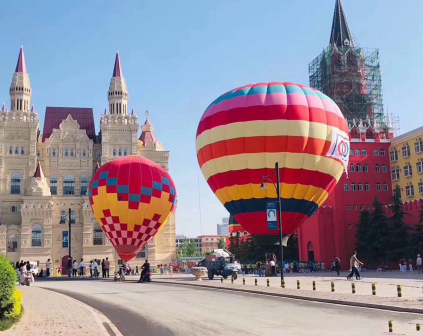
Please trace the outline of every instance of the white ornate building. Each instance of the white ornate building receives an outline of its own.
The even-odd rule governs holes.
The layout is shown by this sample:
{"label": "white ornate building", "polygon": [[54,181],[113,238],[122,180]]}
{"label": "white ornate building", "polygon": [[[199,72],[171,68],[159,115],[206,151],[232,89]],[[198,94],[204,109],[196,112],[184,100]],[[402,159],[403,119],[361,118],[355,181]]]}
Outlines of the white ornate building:
{"label": "white ornate building", "polygon": [[[10,112],[4,104],[0,116],[0,254],[6,254],[13,263],[19,260],[39,261],[40,267],[45,268],[46,260],[50,258],[55,269],[65,264],[68,257],[68,209],[71,209],[71,237],[72,257],[79,261],[82,257],[87,261],[95,258],[100,259],[108,257],[113,268],[118,261],[118,256],[110,242],[105,237],[94,216],[89,203],[87,192],[90,181],[97,167],[122,156],[131,155],[140,155],[153,161],[168,169],[169,152],[165,150],[154,134],[154,127],[150,124],[147,113],[146,122],[141,128],[141,136],[138,137],[139,126],[137,117],[134,112],[128,113],[128,105],[129,95],[123,75],[119,54],[117,53],[112,77],[108,93],[109,113],[106,109],[100,120],[100,134],[95,133],[93,110],[88,108],[47,107],[43,131],[41,134],[38,115],[31,105],[32,90],[26,67],[23,48],[21,48],[16,68],[10,88]],[[133,265],[142,263],[146,256],[152,264],[175,262],[175,219],[173,215],[168,223],[139,255],[140,260],[131,262]]]}

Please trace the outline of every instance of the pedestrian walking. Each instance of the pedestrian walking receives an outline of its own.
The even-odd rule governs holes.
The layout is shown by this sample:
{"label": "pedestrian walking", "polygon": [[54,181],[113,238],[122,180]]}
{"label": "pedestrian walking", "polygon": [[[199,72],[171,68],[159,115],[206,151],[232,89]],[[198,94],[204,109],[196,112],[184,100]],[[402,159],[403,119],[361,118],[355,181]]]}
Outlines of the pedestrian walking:
{"label": "pedestrian walking", "polygon": [[90,262],[90,267],[89,265],[90,269],[90,278],[92,278],[94,273],[94,264],[92,259]]}
{"label": "pedestrian walking", "polygon": [[106,277],[109,278],[110,274],[109,276],[110,268],[110,262],[108,258],[108,256],[105,261],[105,265]]}
{"label": "pedestrian walking", "polygon": [[335,269],[337,273],[338,277],[340,274],[340,260],[336,255],[335,258]]}
{"label": "pedestrian walking", "polygon": [[172,276],[173,272],[173,265],[171,264],[170,263],[168,268],[169,276]]}
{"label": "pedestrian walking", "polygon": [[422,257],[421,259],[420,254],[417,255],[416,263],[419,275],[421,273],[422,267]]}
{"label": "pedestrian walking", "polygon": [[276,271],[276,265],[274,260],[272,258],[269,263],[271,268],[272,276],[277,276]]}
{"label": "pedestrian walking", "polygon": [[102,273],[102,277],[105,278],[106,276],[106,268],[105,259],[102,259],[101,265]]}
{"label": "pedestrian walking", "polygon": [[81,260],[79,264],[80,274],[81,277],[85,276],[84,275],[84,271],[86,267],[86,265],[82,257]]}
{"label": "pedestrian walking", "polygon": [[49,258],[46,263],[46,277],[49,277],[50,275],[51,263]]}
{"label": "pedestrian walking", "polygon": [[402,268],[403,263],[403,259],[400,259],[399,262],[399,268],[402,273],[403,270],[403,266]]}
{"label": "pedestrian walking", "polygon": [[355,275],[357,280],[362,279],[358,270],[358,266],[363,264],[362,262],[357,259],[357,251],[354,251],[350,259],[350,261],[351,273],[347,276],[347,280],[349,280]]}
{"label": "pedestrian walking", "polygon": [[75,259],[73,262],[73,268],[72,266],[73,274],[72,273],[73,277],[76,277],[77,275],[78,267],[79,265],[77,261]]}

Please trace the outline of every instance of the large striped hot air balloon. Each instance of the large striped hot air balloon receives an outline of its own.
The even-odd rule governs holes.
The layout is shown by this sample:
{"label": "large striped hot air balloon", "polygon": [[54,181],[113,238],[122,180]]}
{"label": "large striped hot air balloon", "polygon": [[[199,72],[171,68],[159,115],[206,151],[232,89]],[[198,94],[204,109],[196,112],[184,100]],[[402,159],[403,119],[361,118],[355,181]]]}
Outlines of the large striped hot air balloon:
{"label": "large striped hot air balloon", "polygon": [[225,93],[211,103],[204,113],[198,126],[196,144],[198,161],[203,174],[211,188],[223,205],[245,229],[253,235],[266,235],[279,234],[277,229],[268,227],[267,207],[269,202],[277,202],[276,188],[268,181],[265,190],[260,189],[264,176],[269,176],[276,184],[275,163],[279,162],[280,171],[281,203],[284,235],[291,235],[301,224],[304,220],[312,216],[325,201],[333,190],[348,164],[349,154],[349,143],[348,126],[338,107],[329,97],[314,89],[301,85],[273,82],[244,86]]}
{"label": "large striped hot air balloon", "polygon": [[166,223],[169,219],[176,206],[176,188],[168,172],[159,165],[145,158],[136,156],[127,156],[105,164],[97,170],[90,184],[89,195],[92,208],[97,220],[123,261],[130,261],[146,246],[149,241]]}

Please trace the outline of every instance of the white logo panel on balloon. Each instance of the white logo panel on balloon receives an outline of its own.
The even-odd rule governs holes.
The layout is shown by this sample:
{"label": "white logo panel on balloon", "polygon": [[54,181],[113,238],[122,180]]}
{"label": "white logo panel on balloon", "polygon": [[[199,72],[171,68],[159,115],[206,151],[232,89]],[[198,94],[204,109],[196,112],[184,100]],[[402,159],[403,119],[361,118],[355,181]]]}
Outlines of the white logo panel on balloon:
{"label": "white logo panel on balloon", "polygon": [[349,154],[350,150],[350,142],[348,137],[341,133],[333,129],[332,135],[332,139],[331,146],[326,156],[333,158],[341,162],[344,166],[346,172],[348,173]]}

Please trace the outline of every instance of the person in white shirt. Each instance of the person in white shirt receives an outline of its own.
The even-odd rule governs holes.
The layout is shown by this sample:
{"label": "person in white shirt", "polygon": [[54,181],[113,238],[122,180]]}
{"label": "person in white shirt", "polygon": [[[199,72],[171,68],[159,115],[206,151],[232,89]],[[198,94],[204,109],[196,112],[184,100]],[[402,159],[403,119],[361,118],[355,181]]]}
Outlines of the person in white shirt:
{"label": "person in white shirt", "polygon": [[74,278],[75,277],[77,276],[78,266],[79,265],[77,261],[75,260],[74,259],[72,266],[72,270],[73,270],[72,274]]}
{"label": "person in white shirt", "polygon": [[94,273],[94,277],[97,278],[98,278],[98,272],[99,264],[97,263],[97,259],[95,259],[93,265]]}
{"label": "person in white shirt", "polygon": [[421,273],[422,265],[422,257],[421,259],[420,254],[418,254],[417,257],[416,263],[419,275]]}
{"label": "person in white shirt", "polygon": [[277,276],[276,271],[276,265],[274,260],[270,260],[269,264],[270,264],[272,272],[272,276]]}
{"label": "person in white shirt", "polygon": [[46,277],[49,277],[50,275],[51,263],[49,258],[46,263]]}
{"label": "person in white shirt", "polygon": [[80,276],[84,276],[84,270],[86,267],[86,265],[82,257],[81,260],[79,264],[80,274]]}

